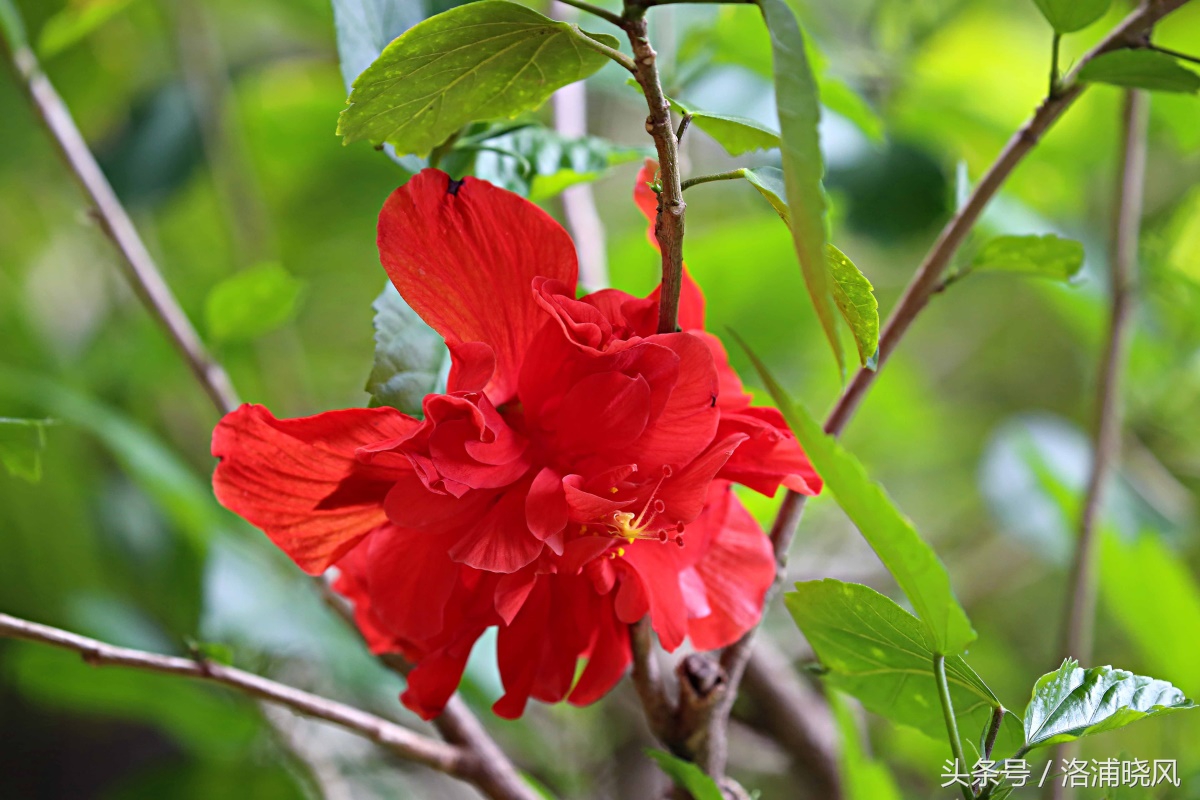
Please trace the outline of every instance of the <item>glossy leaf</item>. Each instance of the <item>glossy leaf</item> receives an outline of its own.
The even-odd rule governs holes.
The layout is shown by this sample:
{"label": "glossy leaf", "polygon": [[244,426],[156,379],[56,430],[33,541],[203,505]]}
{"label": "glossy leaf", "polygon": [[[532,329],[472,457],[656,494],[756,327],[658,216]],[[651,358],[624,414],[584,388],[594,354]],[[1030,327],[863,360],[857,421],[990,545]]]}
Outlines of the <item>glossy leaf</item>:
{"label": "glossy leaf", "polygon": [[293,319],[298,309],[304,284],[277,264],[264,264],[235,274],[215,286],[208,295],[206,303],[207,328],[211,339],[223,342],[252,340],[280,327]]}
{"label": "glossy leaf", "polygon": [[845,254],[831,244],[826,244],[826,256],[830,274],[833,280],[833,297],[841,314],[853,333],[861,364],[872,369],[876,366],[879,338],[879,322],[878,303],[871,283]]}
{"label": "glossy leaf", "polygon": [[586,36],[614,48],[619,44],[613,36],[583,33],[575,26],[548,18],[528,8],[503,0],[482,0],[449,10],[415,25],[389,45],[374,63],[355,80],[348,107],[341,114],[338,130],[346,143],[361,140],[392,143],[399,152],[424,155],[447,139],[469,121],[509,117],[539,107],[556,89],[584,78],[600,69],[609,59],[580,41]]}
{"label": "glossy leaf", "polygon": [[976,271],[1013,272],[1064,281],[1070,280],[1082,267],[1085,255],[1083,245],[1075,241],[1049,234],[1045,235],[1001,236],[988,241],[980,250],[973,260],[972,269]]}
{"label": "glossy leaf", "polygon": [[1100,19],[1107,12],[1112,0],[1035,0],[1033,1],[1057,34],[1065,34],[1079,31]]}
{"label": "glossy leaf", "polygon": [[827,488],[857,527],[906,595],[926,627],[930,649],[947,657],[963,652],[976,635],[965,612],[955,597],[947,570],[929,544],[923,541],[910,520],[902,514],[879,484],[871,481],[862,465],[833,438],[825,434],[817,423],[801,405],[792,402],[760,360],[746,349],[772,397]]}
{"label": "glossy leaf", "polygon": [[744,168],[740,170],[743,177],[756,188],[759,192],[772,206],[783,221],[790,226],[790,211],[787,205],[783,174],[780,169],[772,167],[761,167],[757,168]]}
{"label": "glossy leaf", "polygon": [[824,168],[819,143],[818,129],[820,110],[817,86],[805,52],[805,40],[788,0],[757,0],[770,33],[777,110],[779,117],[784,181],[789,201],[793,241],[810,297],[839,367],[844,370],[844,358],[837,328],[836,308],[824,252],[826,237],[826,204],[822,183]]}
{"label": "glossy leaf", "polygon": [[42,27],[38,42],[38,51],[42,57],[49,58],[75,45],[129,6],[134,0],[87,0],[83,2],[72,2],[49,18]]}
{"label": "glossy leaf", "polygon": [[376,349],[373,368],[365,388],[371,395],[371,406],[388,405],[412,415],[421,415],[423,397],[436,389],[440,372],[449,355],[442,338],[413,311],[390,283],[373,304]]}
{"label": "glossy leaf", "polygon": [[42,471],[41,455],[46,445],[46,428],[52,421],[46,420],[0,418],[0,463],[8,475],[34,483],[41,479]]}
{"label": "glossy leaf", "polygon": [[[896,723],[914,728],[944,743],[946,732],[933,666],[934,653],[924,624],[890,599],[866,586],[827,579],[795,584],[795,590],[786,594],[784,603],[820,661],[823,681],[857,698],[869,710]],[[964,741],[981,737],[1000,701],[960,656],[946,658],[946,671],[956,718]],[[1014,754],[1024,741],[1018,718],[1007,713],[992,756],[999,759]]]}
{"label": "glossy leaf", "polygon": [[902,800],[902,796],[885,764],[872,758],[864,748],[854,714],[842,695],[835,691],[827,696],[840,735],[839,765],[845,800]]}
{"label": "glossy leaf", "polygon": [[677,786],[685,790],[695,800],[724,800],[724,795],[716,782],[694,763],[681,759],[664,751],[649,749],[645,753],[655,761],[661,770],[668,775]]}
{"label": "glossy leaf", "polygon": [[679,115],[691,114],[692,118],[691,124],[707,133],[725,149],[730,155],[737,156],[756,150],[769,150],[780,146],[779,133],[753,120],[743,117],[710,113],[684,104],[676,100],[670,100],[671,108]]}
{"label": "glossy leaf", "polygon": [[1166,54],[1146,49],[1123,49],[1102,54],[1089,62],[1079,71],[1079,81],[1103,83],[1123,87],[1182,93],[1195,93],[1200,90],[1200,74],[1184,67],[1174,58]]}
{"label": "glossy leaf", "polygon": [[1025,750],[1052,745],[1123,727],[1140,719],[1195,707],[1180,690],[1169,683],[1107,666],[1082,669],[1074,659],[1067,659],[1057,671],[1042,676],[1036,683],[1031,700],[1024,714]]}

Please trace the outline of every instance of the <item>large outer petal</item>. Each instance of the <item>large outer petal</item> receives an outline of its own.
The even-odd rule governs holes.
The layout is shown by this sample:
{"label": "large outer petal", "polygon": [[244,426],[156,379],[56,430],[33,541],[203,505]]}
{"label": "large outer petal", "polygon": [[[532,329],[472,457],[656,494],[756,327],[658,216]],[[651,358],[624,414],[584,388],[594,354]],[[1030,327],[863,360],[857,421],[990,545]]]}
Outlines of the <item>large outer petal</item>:
{"label": "large outer petal", "polygon": [[491,347],[496,357],[495,372],[485,391],[497,406],[511,399],[515,393],[520,366],[530,339],[546,319],[533,297],[532,281],[539,276],[560,280],[574,291],[577,275],[576,248],[562,227],[538,207],[514,194],[468,176],[459,184],[440,171],[426,169],[391,194],[381,212],[378,228],[378,245],[383,266],[404,300],[454,348],[468,342],[483,342]]}
{"label": "large outer petal", "polygon": [[337,410],[305,418],[279,421],[263,406],[245,405],[224,417],[213,432],[212,454],[221,460],[214,474],[214,491],[220,503],[259,527],[307,573],[320,574],[354,546],[367,533],[386,522],[382,501],[392,483],[386,473],[357,464],[354,452],[361,447],[408,434],[420,423],[391,408]]}

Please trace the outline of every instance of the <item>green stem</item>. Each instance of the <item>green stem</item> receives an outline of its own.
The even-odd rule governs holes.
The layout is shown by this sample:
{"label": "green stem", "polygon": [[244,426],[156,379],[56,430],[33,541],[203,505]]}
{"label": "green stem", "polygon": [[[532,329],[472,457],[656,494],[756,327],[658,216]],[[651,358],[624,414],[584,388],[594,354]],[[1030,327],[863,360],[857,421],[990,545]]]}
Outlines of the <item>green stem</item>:
{"label": "green stem", "polygon": [[[961,764],[964,769],[968,766],[964,754],[963,749],[956,722],[945,669],[945,655],[938,654],[934,656],[933,665],[951,749],[957,765]],[[960,785],[964,800],[975,800],[972,792],[968,786]]]}
{"label": "green stem", "polygon": [[1200,64],[1200,57],[1191,55],[1178,51],[1151,44],[1147,48],[1163,54],[1171,56],[1175,58],[1193,63]]}
{"label": "green stem", "polygon": [[1049,97],[1053,98],[1057,96],[1060,90],[1059,69],[1060,46],[1062,35],[1056,31],[1053,36],[1049,91]]}
{"label": "green stem", "polygon": [[573,34],[578,42],[606,56],[617,63],[632,74],[637,75],[637,68],[632,59],[617,49],[605,45],[589,36],[576,25],[569,26]]}
{"label": "green stem", "polygon": [[989,728],[985,741],[983,759],[990,760],[998,734],[1001,728],[1007,710],[1001,705],[997,705],[993,710]]}
{"label": "green stem", "polygon": [[685,190],[693,186],[710,182],[741,179],[745,177],[745,172],[744,167],[726,172],[699,176],[684,180],[681,184],[681,190]]}

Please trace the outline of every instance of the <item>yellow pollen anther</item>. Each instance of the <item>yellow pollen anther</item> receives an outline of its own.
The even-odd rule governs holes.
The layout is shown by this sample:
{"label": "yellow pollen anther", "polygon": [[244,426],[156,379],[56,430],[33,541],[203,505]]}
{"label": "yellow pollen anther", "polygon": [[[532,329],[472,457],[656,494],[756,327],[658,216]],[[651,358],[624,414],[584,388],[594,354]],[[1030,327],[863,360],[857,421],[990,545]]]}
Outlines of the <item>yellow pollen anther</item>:
{"label": "yellow pollen anther", "polygon": [[582,525],[580,529],[580,533],[585,535],[588,531],[588,527],[586,525]]}
{"label": "yellow pollen anther", "polygon": [[636,540],[636,536],[629,536],[625,538],[629,544],[631,544]]}
{"label": "yellow pollen anther", "polygon": [[615,494],[618,492],[618,487],[615,487],[615,486],[610,488],[610,493]]}
{"label": "yellow pollen anther", "polygon": [[617,557],[623,557],[625,553],[625,549],[623,547],[619,547],[616,552]]}

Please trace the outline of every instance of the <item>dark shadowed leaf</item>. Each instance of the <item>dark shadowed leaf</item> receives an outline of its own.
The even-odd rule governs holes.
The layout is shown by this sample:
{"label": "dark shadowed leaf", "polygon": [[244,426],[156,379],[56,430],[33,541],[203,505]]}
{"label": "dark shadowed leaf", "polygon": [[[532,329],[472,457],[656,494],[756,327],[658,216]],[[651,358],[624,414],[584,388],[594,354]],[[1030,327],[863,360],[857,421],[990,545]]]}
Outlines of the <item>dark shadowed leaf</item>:
{"label": "dark shadowed leaf", "polygon": [[870,282],[845,254],[831,244],[826,244],[826,255],[830,273],[833,280],[833,297],[842,316],[852,331],[862,365],[874,369],[878,349],[879,329],[878,303],[873,293],[873,288]]}
{"label": "dark shadowed leaf", "polygon": [[1083,265],[1085,255],[1083,245],[1075,241],[1048,234],[1047,235],[1001,236],[988,241],[979,251],[971,264],[974,271],[1012,272],[1066,281],[1073,277]]}
{"label": "dark shadowed leaf", "polygon": [[87,0],[83,2],[72,2],[48,19],[42,28],[38,41],[38,51],[42,57],[48,58],[67,49],[81,41],[131,4],[134,0]]}
{"label": "dark shadowed leaf", "polygon": [[1057,33],[1066,34],[1080,30],[1097,21],[1105,14],[1112,0],[1034,0],[1039,10]]}
{"label": "dark shadowed leaf", "polygon": [[805,40],[787,0],[758,0],[770,34],[777,109],[779,118],[784,181],[791,213],[791,226],[795,248],[815,310],[835,355],[839,368],[844,370],[844,358],[837,329],[836,309],[824,251],[826,236],[825,220],[826,204],[822,183],[824,169],[819,143],[818,127],[820,110],[817,88],[805,51]]}
{"label": "dark shadowed leaf", "polygon": [[390,282],[373,304],[376,348],[373,368],[365,388],[371,395],[371,406],[388,405],[412,415],[420,415],[424,396],[435,390],[440,371],[448,355],[443,339],[407,305]]}
{"label": "dark shadowed leaf", "polygon": [[880,485],[870,480],[863,466],[834,439],[827,435],[803,407],[793,403],[759,359],[747,347],[747,352],[772,397],[827,488],[857,527],[904,592],[926,626],[931,650],[949,657],[963,652],[976,635],[965,612],[955,597],[947,570],[929,544],[922,540],[912,523],[895,505]]}
{"label": "dark shadowed leaf", "polygon": [[1132,50],[1124,49],[1105,53],[1088,62],[1081,70],[1077,78],[1082,81],[1104,83],[1117,86],[1170,92],[1195,93],[1200,90],[1200,74],[1184,67],[1174,58],[1163,53],[1144,49]]}
{"label": "dark shadowed leaf", "polygon": [[1042,676],[1035,685],[1032,697],[1024,715],[1025,750],[1048,746],[1123,727],[1140,719],[1195,707],[1178,689],[1168,682],[1138,675],[1108,666],[1081,669],[1075,659],[1067,659],[1057,671]]}
{"label": "dark shadowed leaf", "polygon": [[46,443],[45,429],[53,421],[26,419],[0,418],[0,461],[8,475],[35,483],[40,480],[42,473],[41,455]]}
{"label": "dark shadowed leaf", "polygon": [[664,751],[649,749],[645,753],[657,763],[661,770],[669,776],[677,786],[684,789],[696,800],[724,800],[724,795],[716,782],[694,763],[676,757]]}
{"label": "dark shadowed leaf", "polygon": [[377,144],[389,141],[399,152],[425,155],[469,121],[511,117],[539,106],[559,87],[585,78],[605,65],[609,59],[582,42],[586,36],[614,48],[619,44],[613,36],[583,33],[576,26],[550,19],[532,10],[505,0],[482,0],[447,11],[417,24],[385,48],[380,57],[355,80],[348,107],[341,114],[338,131],[347,143],[364,139]]}
{"label": "dark shadowed leaf", "polygon": [[216,285],[210,292],[206,301],[206,318],[209,335],[213,340],[223,342],[252,340],[287,323],[295,316],[303,290],[303,282],[294,277],[278,264],[263,264],[235,274]]}
{"label": "dark shadowed leaf", "polygon": [[[932,738],[944,741],[946,730],[933,669],[934,654],[922,622],[888,598],[865,586],[828,579],[795,584],[795,590],[784,595],[787,608],[817,655],[823,669],[822,680],[858,699],[867,709],[894,722],[916,728]],[[1000,701],[960,656],[946,658],[946,673],[956,717],[965,743],[970,739],[976,748]],[[1015,753],[1024,741],[1018,717],[1007,713],[992,756],[1000,759]]]}

